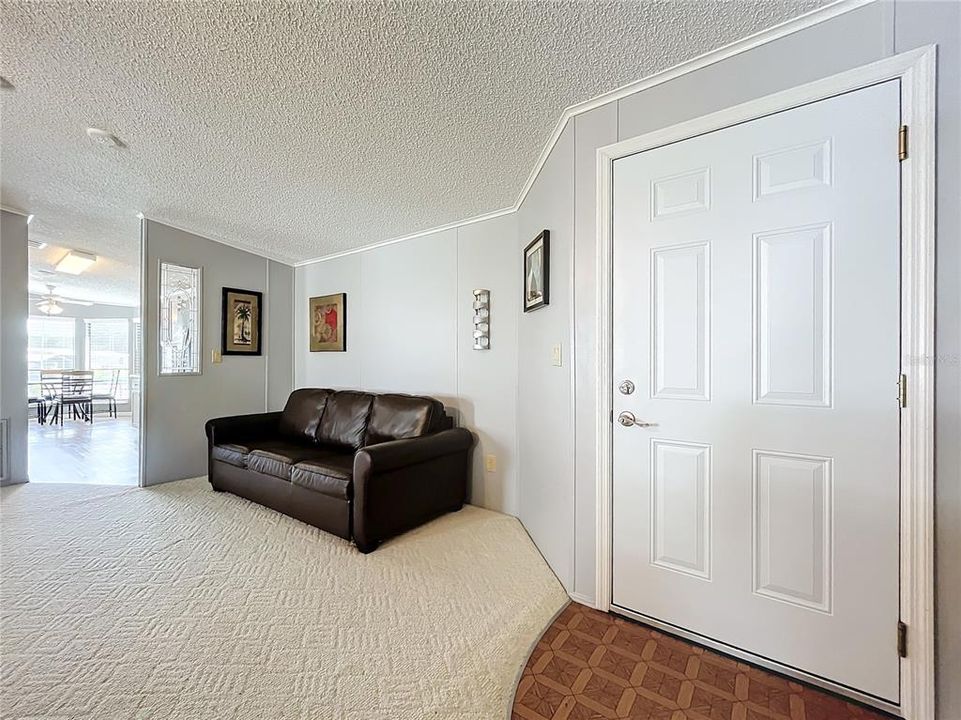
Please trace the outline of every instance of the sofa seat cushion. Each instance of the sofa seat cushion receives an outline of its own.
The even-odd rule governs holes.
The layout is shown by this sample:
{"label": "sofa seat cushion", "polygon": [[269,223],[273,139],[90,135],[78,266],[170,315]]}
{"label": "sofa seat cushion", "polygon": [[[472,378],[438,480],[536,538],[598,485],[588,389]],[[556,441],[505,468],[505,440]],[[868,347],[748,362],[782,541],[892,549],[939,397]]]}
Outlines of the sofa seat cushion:
{"label": "sofa seat cushion", "polygon": [[211,453],[212,458],[238,467],[245,467],[250,448],[244,445],[236,444],[223,444],[214,446]]}
{"label": "sofa seat cushion", "polygon": [[344,500],[350,500],[352,496],[353,454],[331,453],[320,458],[312,459],[299,462],[292,468],[290,479],[293,484],[333,497]]}
{"label": "sofa seat cushion", "polygon": [[323,456],[324,452],[317,449],[294,443],[279,441],[251,443],[251,449],[247,457],[247,468],[251,470],[290,481],[291,467],[298,462]]}

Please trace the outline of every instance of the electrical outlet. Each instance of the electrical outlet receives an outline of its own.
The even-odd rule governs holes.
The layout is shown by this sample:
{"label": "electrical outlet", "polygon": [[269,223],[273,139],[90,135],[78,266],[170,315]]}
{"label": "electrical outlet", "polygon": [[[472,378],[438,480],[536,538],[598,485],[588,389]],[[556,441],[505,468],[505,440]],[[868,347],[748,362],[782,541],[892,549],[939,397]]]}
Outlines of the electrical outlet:
{"label": "electrical outlet", "polygon": [[491,454],[487,454],[485,457],[485,468],[487,472],[492,473],[497,472],[497,460],[495,455]]}
{"label": "electrical outlet", "polygon": [[560,367],[562,366],[562,348],[561,344],[554,344],[551,349],[551,362],[553,366]]}
{"label": "electrical outlet", "polygon": [[220,350],[213,349],[211,352],[211,363],[218,364],[222,362],[222,354]]}

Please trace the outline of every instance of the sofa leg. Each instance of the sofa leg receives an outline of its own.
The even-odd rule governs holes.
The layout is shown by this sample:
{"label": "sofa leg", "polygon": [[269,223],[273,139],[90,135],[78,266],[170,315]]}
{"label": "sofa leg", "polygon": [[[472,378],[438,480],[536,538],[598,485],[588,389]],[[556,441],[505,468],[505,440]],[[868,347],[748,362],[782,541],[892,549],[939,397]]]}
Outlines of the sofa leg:
{"label": "sofa leg", "polygon": [[378,547],[380,543],[376,541],[368,542],[364,542],[359,540],[355,538],[354,542],[359,551],[364,554],[368,554],[374,551]]}

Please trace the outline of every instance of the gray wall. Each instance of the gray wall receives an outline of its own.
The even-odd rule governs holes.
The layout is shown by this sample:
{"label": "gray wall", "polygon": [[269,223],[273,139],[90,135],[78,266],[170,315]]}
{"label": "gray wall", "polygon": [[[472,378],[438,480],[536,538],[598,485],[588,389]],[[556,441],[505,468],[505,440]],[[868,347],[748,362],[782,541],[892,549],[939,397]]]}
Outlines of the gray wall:
{"label": "gray wall", "polygon": [[293,386],[293,301],[294,267],[270,260],[268,264],[268,275],[267,292],[264,299],[265,307],[264,331],[265,335],[265,349],[267,360],[267,407],[269,411],[282,410]]}
{"label": "gray wall", "polygon": [[[264,412],[267,404],[267,355],[254,357],[225,356],[220,364],[211,363],[211,350],[221,349],[221,291],[224,286],[267,292],[269,260],[151,220],[144,220],[142,228],[145,266],[143,332],[145,402],[142,439],[143,485],[206,475],[206,443],[203,424],[211,417]],[[203,268],[201,376],[159,377],[157,336],[159,264],[161,260]],[[290,365],[290,346],[278,343],[270,350],[272,362]],[[291,288],[283,285],[281,272],[274,279],[281,278],[270,292],[289,298]],[[263,329],[269,335],[267,316]],[[273,392],[280,394],[281,388],[275,387]]]}
{"label": "gray wall", "polygon": [[[471,481],[471,501],[476,504],[517,515],[517,462],[515,425],[517,346],[517,314],[519,310],[520,272],[516,256],[516,219],[511,215],[435,233],[385,247],[296,268],[294,317],[295,385],[430,394],[443,402],[459,424],[471,428],[478,436]],[[308,301],[311,296],[347,292],[347,352],[309,352],[308,337]],[[491,350],[472,351],[472,289],[485,287],[491,291]],[[487,453],[497,457],[497,469],[491,473],[484,470],[483,458]]]}
{"label": "gray wall", "polygon": [[0,211],[0,418],[8,420],[8,477],[4,484],[22,483],[28,480],[27,417],[27,348],[28,282],[28,229],[26,217],[6,211]]}
{"label": "gray wall", "polygon": [[[520,449],[520,519],[566,589],[574,590],[575,507],[574,498],[574,424],[572,323],[574,292],[572,280],[574,235],[574,123],[568,123],[517,213],[519,235],[514,263],[518,268],[523,250],[544,228],[550,230],[550,301],[548,306],[524,314],[519,318],[518,367],[518,441]],[[551,348],[561,344],[561,367],[552,365]]]}

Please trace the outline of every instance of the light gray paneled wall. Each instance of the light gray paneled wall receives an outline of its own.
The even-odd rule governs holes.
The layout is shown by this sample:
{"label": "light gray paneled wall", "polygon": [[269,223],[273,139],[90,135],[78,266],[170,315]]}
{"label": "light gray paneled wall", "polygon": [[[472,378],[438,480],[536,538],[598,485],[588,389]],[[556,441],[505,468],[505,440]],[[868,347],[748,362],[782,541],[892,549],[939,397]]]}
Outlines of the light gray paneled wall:
{"label": "light gray paneled wall", "polygon": [[[143,422],[143,485],[149,485],[206,474],[206,442],[203,423],[211,417],[265,412],[267,394],[266,356],[224,356],[222,363],[211,363],[211,351],[221,349],[221,300],[223,286],[266,292],[268,279],[268,259],[150,220],[143,220],[143,249],[145,281],[143,335],[145,404]],[[159,287],[159,264],[161,260],[202,268],[202,326],[201,375],[176,377],[159,375],[157,326]],[[290,346],[274,346],[270,356],[276,363],[290,363]],[[288,296],[291,289],[280,286],[271,291]]]}
{"label": "light gray paneled wall", "polygon": [[27,217],[6,211],[0,211],[0,418],[8,420],[7,475],[4,485],[26,482],[28,478],[27,424],[28,420],[27,391],[27,358],[28,274],[28,228]]}
{"label": "light gray paneled wall", "polygon": [[[473,454],[472,488],[472,503],[518,516],[516,404],[517,400],[517,334],[521,293],[521,271],[516,247],[517,217],[513,214],[458,228],[457,233],[457,397],[462,425],[473,430],[478,437],[478,446]],[[472,290],[481,288],[491,290],[490,350],[473,351],[473,326]],[[496,456],[496,471],[485,471],[484,458],[487,453]]]}
{"label": "light gray paneled wall", "polygon": [[[294,318],[295,386],[347,388],[432,395],[443,402],[459,424],[473,430],[478,437],[471,480],[471,502],[501,511],[517,514],[515,431],[516,375],[516,319],[520,272],[515,252],[517,235],[514,217],[498,218],[296,268]],[[308,329],[308,303],[310,297],[347,292],[347,352],[309,352]],[[483,352],[471,350],[473,288],[486,287],[492,290],[492,349]],[[484,472],[483,456],[492,453],[498,462],[496,472]]]}
{"label": "light gray paneled wall", "polygon": [[[364,318],[362,304],[362,280],[361,276],[362,254],[352,254],[295,268],[294,317],[294,348],[295,356],[294,387],[325,387],[339,389],[363,388],[362,370],[367,351],[360,343]],[[309,298],[346,292],[346,352],[309,352]]]}
{"label": "light gray paneled wall", "polygon": [[617,103],[609,103],[575,118],[574,135],[574,181],[575,203],[574,277],[575,307],[574,319],[575,425],[575,526],[574,593],[580,600],[592,602],[595,595],[596,541],[596,505],[597,489],[595,480],[597,415],[592,409],[596,400],[597,382],[596,349],[596,290],[597,250],[595,241],[597,230],[597,148],[617,142]]}
{"label": "light gray paneled wall", "polygon": [[[457,397],[456,369],[457,252],[456,230],[448,230],[390,245],[360,255],[364,291],[359,298],[361,323],[357,329],[361,346],[364,350],[363,385],[368,390],[429,394],[449,404]],[[348,322],[354,318],[348,310]]]}
{"label": "light gray paneled wall", "polygon": [[[518,211],[518,256],[543,228],[550,230],[550,305],[520,316],[518,323],[518,396],[517,429],[520,452],[520,518],[539,549],[565,588],[574,590],[574,414],[572,344],[573,339],[574,157],[574,124],[568,122]],[[553,345],[561,345],[562,366],[553,366],[551,354]]]}
{"label": "light gray paneled wall", "polygon": [[938,663],[937,690],[938,718],[942,720],[961,718],[961,543],[961,201],[961,35],[961,2],[918,2],[898,3],[895,29],[896,51],[901,52],[932,43],[938,44],[937,104],[938,108],[937,146],[936,352],[935,463],[936,501],[936,650]]}
{"label": "light gray paneled wall", "polygon": [[267,407],[269,411],[282,410],[293,387],[293,295],[294,267],[269,259],[267,290],[264,300],[264,331],[265,341],[264,348],[267,360]]}

